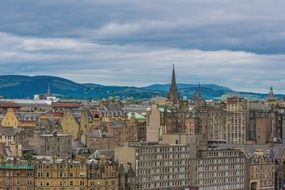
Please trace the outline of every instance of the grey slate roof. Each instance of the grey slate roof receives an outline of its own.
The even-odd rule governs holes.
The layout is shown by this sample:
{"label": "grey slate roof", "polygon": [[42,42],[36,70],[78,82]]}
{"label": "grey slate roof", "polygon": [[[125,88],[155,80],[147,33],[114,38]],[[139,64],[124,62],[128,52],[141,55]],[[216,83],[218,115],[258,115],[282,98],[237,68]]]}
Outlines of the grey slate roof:
{"label": "grey slate roof", "polygon": [[15,136],[19,134],[22,130],[21,128],[4,127],[1,127],[0,130],[0,135],[11,136]]}
{"label": "grey slate roof", "polygon": [[108,158],[114,158],[114,153],[115,153],[114,149],[108,149],[104,150],[97,150],[92,154],[91,154],[89,158],[92,159],[100,159],[101,156],[104,156]]}

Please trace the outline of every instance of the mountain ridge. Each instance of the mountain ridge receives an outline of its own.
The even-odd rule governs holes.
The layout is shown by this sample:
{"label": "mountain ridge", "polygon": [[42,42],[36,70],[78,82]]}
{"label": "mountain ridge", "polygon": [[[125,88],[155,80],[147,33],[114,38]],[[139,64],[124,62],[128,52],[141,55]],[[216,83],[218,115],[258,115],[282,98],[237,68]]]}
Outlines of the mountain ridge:
{"label": "mountain ridge", "polygon": [[[154,84],[143,87],[114,86],[110,86],[94,83],[78,83],[68,79],[56,76],[40,75],[36,76],[16,75],[0,75],[0,96],[4,96],[6,98],[33,98],[34,94],[45,94],[49,86],[53,94],[61,98],[95,99],[99,99],[117,96],[121,98],[126,98],[145,99],[157,96],[166,96],[169,89],[170,84]],[[233,93],[237,93],[245,97],[249,97],[253,99],[263,99],[268,95],[266,94],[251,92],[238,92],[226,87],[214,84],[201,84],[200,86],[201,92],[206,99],[218,99],[225,95]],[[178,83],[177,85],[179,89],[180,95],[190,98],[197,89],[199,84],[194,84]],[[278,97],[285,97],[281,93]]]}

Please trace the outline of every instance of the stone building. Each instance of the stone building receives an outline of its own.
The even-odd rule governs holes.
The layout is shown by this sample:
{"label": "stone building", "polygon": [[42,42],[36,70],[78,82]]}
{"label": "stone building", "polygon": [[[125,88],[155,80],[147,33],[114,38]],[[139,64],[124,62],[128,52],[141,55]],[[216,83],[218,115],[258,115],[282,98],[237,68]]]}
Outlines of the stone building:
{"label": "stone building", "polygon": [[36,155],[45,156],[52,156],[60,158],[65,158],[71,156],[72,152],[72,136],[67,134],[59,134],[55,131],[51,134],[41,134],[35,133],[29,140],[29,148],[34,150],[34,151]]}
{"label": "stone building", "polygon": [[108,133],[102,132],[102,130],[93,130],[88,134],[86,136],[86,144],[90,151],[94,152],[95,150],[110,149],[114,149],[114,148],[117,144],[116,145],[116,140],[114,136],[112,134]]}
{"label": "stone building", "polygon": [[84,109],[80,111],[80,120],[79,118],[80,122],[79,121],[80,125],[80,131],[81,135],[88,134],[91,130],[91,129],[94,124],[93,120],[94,118],[94,117],[90,111],[86,109]]}
{"label": "stone building", "polygon": [[136,181],[135,173],[131,166],[132,165],[128,165],[128,167],[126,168],[122,165],[124,164],[120,164],[119,169],[119,189],[122,190],[131,190],[136,189],[136,185],[135,181]]}
{"label": "stone building", "polygon": [[264,104],[260,102],[249,102],[248,107],[249,107],[248,116],[247,129],[246,127],[247,132],[246,136],[248,145],[249,144],[265,144],[269,142],[272,134],[272,120],[270,115],[270,111],[269,107]]}
{"label": "stone building", "polygon": [[137,134],[138,132],[137,137],[138,141],[146,141],[146,121],[142,122],[139,122],[138,126],[137,127]]}
{"label": "stone building", "polygon": [[252,190],[264,190],[262,189],[274,190],[275,188],[275,166],[274,157],[272,152],[265,152],[262,150],[257,150],[253,155],[248,158],[249,164],[249,173],[250,171],[249,178],[249,189]]}
{"label": "stone building", "polygon": [[111,125],[109,125],[110,129],[109,131],[108,129],[108,133],[110,130],[110,132],[113,136],[115,139],[115,144],[117,145],[121,145],[123,143],[124,137],[124,131],[125,119],[123,118],[112,118],[112,120],[110,122]]}
{"label": "stone building", "polygon": [[49,189],[58,190],[64,189],[77,190],[87,190],[87,168],[85,162],[76,161],[68,159],[54,159],[50,157],[46,158],[48,157],[36,160],[35,165],[35,189],[40,190],[45,190]]}
{"label": "stone building", "polygon": [[9,108],[6,113],[4,117],[1,122],[1,126],[4,127],[8,127],[17,128],[19,124],[19,121],[13,109],[11,108]]}
{"label": "stone building", "polygon": [[160,112],[157,105],[153,104],[147,115],[146,128],[146,141],[149,142],[157,142],[159,141],[160,131],[160,123],[161,125],[160,116]]}
{"label": "stone building", "polygon": [[7,190],[34,190],[34,171],[33,166],[30,162],[24,161],[16,160],[12,158],[7,158],[7,159],[0,163],[0,189]]}
{"label": "stone building", "polygon": [[227,143],[232,144],[245,144],[246,142],[246,135],[247,115],[247,102],[245,99],[237,97],[232,97],[227,99],[226,104],[226,109],[227,113],[226,120],[226,137]]}
{"label": "stone building", "polygon": [[190,114],[188,110],[186,109],[179,108],[179,109],[171,107],[167,108],[164,108],[162,117],[163,119],[162,123],[164,124],[165,128],[163,131],[163,133],[171,134],[180,133],[185,131],[185,121],[186,121]]}
{"label": "stone building", "polygon": [[63,133],[71,135],[73,140],[78,139],[80,134],[80,123],[78,119],[72,114],[71,110],[65,110],[64,114],[60,121],[63,132]]}
{"label": "stone building", "polygon": [[208,136],[208,143],[211,144],[215,144],[226,143],[226,112],[224,108],[224,104],[213,104],[208,107],[208,114],[207,121],[208,119],[207,125],[208,133],[207,138]]}
{"label": "stone building", "polygon": [[23,130],[19,128],[11,128],[9,127],[5,128],[7,127],[1,128],[0,126],[0,142],[6,143],[5,144],[5,146],[9,146],[17,143],[17,138],[20,133]]}
{"label": "stone building", "polygon": [[87,173],[88,181],[87,188],[90,190],[119,190],[119,180],[118,163],[115,161],[111,159],[106,159],[104,156],[99,159],[91,159],[87,161],[88,175]]}
{"label": "stone building", "polygon": [[14,109],[10,108],[9,108],[5,114],[5,115],[1,122],[2,127],[7,127],[18,128],[16,127],[25,128],[30,128],[34,129],[36,127],[37,123],[39,120],[40,113],[38,112],[24,111],[18,112],[14,112]]}
{"label": "stone building", "polygon": [[138,141],[138,121],[135,116],[137,115],[134,113],[133,112],[129,118],[127,116],[125,119],[125,123],[123,127],[124,127],[123,134],[124,141],[130,142],[134,142]]}
{"label": "stone building", "polygon": [[283,105],[277,106],[271,109],[272,125],[272,133],[273,141],[276,143],[284,143],[285,141],[285,106]]}

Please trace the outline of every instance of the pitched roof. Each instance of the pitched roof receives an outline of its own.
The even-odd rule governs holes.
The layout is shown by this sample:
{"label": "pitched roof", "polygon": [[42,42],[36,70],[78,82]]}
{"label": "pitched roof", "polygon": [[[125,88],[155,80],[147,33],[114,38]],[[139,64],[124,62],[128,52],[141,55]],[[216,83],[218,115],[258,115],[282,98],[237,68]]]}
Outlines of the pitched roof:
{"label": "pitched roof", "polygon": [[7,136],[15,136],[21,132],[22,130],[21,128],[17,128],[5,127],[1,127],[0,130],[0,134]]}
{"label": "pitched roof", "polygon": [[6,102],[0,102],[0,108],[19,108],[21,107],[17,104],[13,102],[9,101],[4,101]]}
{"label": "pitched roof", "polygon": [[75,102],[54,102],[52,105],[53,108],[79,108],[80,106],[80,104]]}
{"label": "pitched roof", "polygon": [[92,154],[88,157],[91,159],[99,159],[103,156],[104,156],[110,159],[113,158],[114,158],[115,151],[113,150],[115,149],[108,149],[104,150],[97,150]]}
{"label": "pitched roof", "polygon": [[101,138],[102,136],[101,130],[92,130],[88,135],[88,137],[97,138]]}

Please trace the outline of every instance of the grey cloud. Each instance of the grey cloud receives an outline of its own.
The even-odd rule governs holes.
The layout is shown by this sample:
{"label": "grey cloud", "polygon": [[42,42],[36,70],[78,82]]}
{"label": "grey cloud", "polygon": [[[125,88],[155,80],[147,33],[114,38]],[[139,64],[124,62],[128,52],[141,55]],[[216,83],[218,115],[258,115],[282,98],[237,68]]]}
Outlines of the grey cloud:
{"label": "grey cloud", "polygon": [[284,45],[285,40],[282,34],[285,30],[283,9],[285,5],[283,0],[270,1],[264,0],[255,0],[251,1],[243,0],[223,0],[219,1],[205,0],[179,0],[175,1],[169,0],[144,1],[122,0],[108,0],[100,1],[84,0],[80,1],[72,0],[52,0],[46,1],[22,0],[14,1],[4,0],[0,9],[0,31],[13,34],[36,37],[63,37],[82,38],[108,44],[142,44],[150,46],[167,47],[208,50],[222,50],[227,49],[240,51],[241,50],[259,53],[276,54],[284,52]]}
{"label": "grey cloud", "polygon": [[21,74],[36,75],[41,74],[63,76],[79,82],[92,82],[105,84],[136,85],[140,86],[155,83],[167,83],[170,79],[171,65],[176,63],[178,81],[194,83],[216,83],[240,90],[253,90],[267,92],[268,87],[272,85],[280,92],[285,92],[282,75],[285,71],[285,45],[285,16],[284,12],[285,2],[281,0],[272,1],[264,0],[222,0],[218,1],[208,0],[146,0],[142,1],[124,0],[50,0],[46,1],[24,0],[2,0],[0,8],[0,74]]}
{"label": "grey cloud", "polygon": [[232,51],[228,50],[214,51],[191,50],[174,48],[160,48],[144,46],[128,45],[105,45],[88,42],[84,40],[61,38],[41,38],[23,37],[1,33],[0,38],[4,45],[0,45],[0,66],[1,74],[54,75],[66,77],[79,82],[91,82],[104,84],[108,84],[140,86],[156,83],[166,83],[170,81],[171,65],[175,63],[177,70],[177,79],[179,82],[192,83],[216,83],[228,86],[238,90],[246,90],[267,91],[267,88],[272,85],[280,92],[285,92],[284,88],[284,81],[280,80],[282,75],[285,71],[284,60],[285,62],[285,55],[262,55],[241,51]]}

